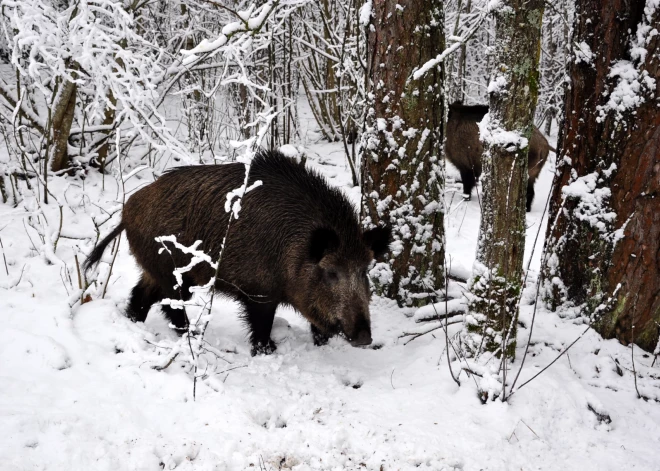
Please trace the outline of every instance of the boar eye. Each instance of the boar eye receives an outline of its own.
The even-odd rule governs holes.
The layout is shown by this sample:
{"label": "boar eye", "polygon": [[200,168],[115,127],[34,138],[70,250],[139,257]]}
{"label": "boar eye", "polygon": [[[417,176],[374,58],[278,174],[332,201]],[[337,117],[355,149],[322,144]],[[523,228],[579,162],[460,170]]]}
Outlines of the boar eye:
{"label": "boar eye", "polygon": [[328,270],[326,273],[327,278],[329,282],[333,283],[337,281],[338,281],[338,273],[334,270]]}

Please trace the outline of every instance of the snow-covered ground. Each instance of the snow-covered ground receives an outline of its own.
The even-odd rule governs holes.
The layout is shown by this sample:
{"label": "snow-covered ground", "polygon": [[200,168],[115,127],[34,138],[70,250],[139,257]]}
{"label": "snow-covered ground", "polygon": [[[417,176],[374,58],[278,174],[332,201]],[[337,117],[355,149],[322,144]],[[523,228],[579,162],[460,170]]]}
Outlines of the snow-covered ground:
{"label": "snow-covered ground", "polygon": [[[59,259],[72,266],[75,239],[61,239],[55,255],[48,258],[34,250],[40,246],[35,230],[23,224],[25,209],[0,204],[0,233],[9,276],[0,262],[0,470],[266,470],[455,470],[660,470],[660,365],[651,368],[653,357],[638,349],[634,350],[639,391],[651,400],[637,399],[629,349],[590,331],[548,370],[514,394],[509,403],[493,402],[481,405],[473,379],[461,373],[459,388],[449,376],[442,329],[405,344],[401,333],[427,330],[432,325],[416,323],[414,314],[380,298],[372,302],[372,328],[376,349],[358,349],[337,338],[324,347],[314,347],[307,322],[292,310],[280,309],[272,335],[279,347],[275,355],[251,357],[236,305],[227,301],[217,302],[206,338],[224,358],[214,374],[198,382],[195,402],[191,376],[185,364],[176,362],[163,372],[150,368],[161,352],[152,343],[176,338],[154,306],[145,325],[132,323],[122,316],[123,305],[139,273],[123,240],[105,298],[70,310],[68,300],[78,282],[67,278]],[[54,193],[64,195],[75,212],[65,210],[65,235],[73,238],[94,233],[89,215],[117,205],[120,196],[114,179],[106,178],[105,191],[97,174],[81,185],[56,178],[51,185]],[[538,308],[529,354],[518,385],[535,375],[583,332],[584,324]],[[479,201],[462,202],[460,184],[449,184],[458,191],[447,193],[447,247],[454,273],[470,273],[479,226]],[[323,143],[311,124],[302,137],[312,165],[357,201],[360,194],[347,186],[350,180],[341,145]],[[517,371],[531,326],[533,290],[545,233],[542,227],[531,266],[518,333],[518,358],[512,370]],[[549,163],[539,177],[533,210],[528,216],[528,258],[538,229],[553,174]],[[148,168],[127,182],[127,188],[136,188],[154,178]],[[45,210],[51,230],[58,220],[55,206]],[[303,111],[303,123],[313,123],[308,110]]]}

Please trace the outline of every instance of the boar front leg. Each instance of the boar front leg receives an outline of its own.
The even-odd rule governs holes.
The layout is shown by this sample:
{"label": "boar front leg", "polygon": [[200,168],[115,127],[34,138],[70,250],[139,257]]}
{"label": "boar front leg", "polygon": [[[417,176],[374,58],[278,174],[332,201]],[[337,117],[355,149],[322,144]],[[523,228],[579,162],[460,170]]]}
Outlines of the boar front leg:
{"label": "boar front leg", "polygon": [[311,332],[313,337],[314,345],[317,346],[322,346],[327,344],[329,340],[330,336],[329,336],[320,330],[314,325],[312,323],[311,328]]}
{"label": "boar front leg", "polygon": [[471,194],[476,182],[475,174],[473,169],[468,169],[466,170],[460,170],[461,178],[463,186],[463,194],[464,192],[463,198],[467,200],[471,200]]}
{"label": "boar front leg", "polygon": [[271,354],[277,349],[276,344],[271,340],[270,336],[277,305],[278,304],[267,302],[261,302],[245,299],[243,302],[245,308],[244,319],[249,332],[250,341],[252,345],[251,352],[252,357],[258,354]]}

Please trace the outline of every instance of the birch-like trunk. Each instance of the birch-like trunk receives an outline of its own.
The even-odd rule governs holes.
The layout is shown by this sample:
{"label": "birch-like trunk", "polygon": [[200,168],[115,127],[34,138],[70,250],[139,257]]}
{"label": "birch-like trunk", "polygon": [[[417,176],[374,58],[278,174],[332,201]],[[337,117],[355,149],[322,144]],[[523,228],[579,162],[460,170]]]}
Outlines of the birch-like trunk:
{"label": "birch-like trunk", "polygon": [[394,241],[389,262],[377,265],[372,272],[372,279],[380,293],[394,299],[401,305],[423,305],[443,286],[444,239],[443,208],[444,172],[440,158],[443,133],[443,67],[437,66],[416,80],[412,78],[413,72],[444,49],[443,0],[373,0],[372,30],[369,35],[370,65],[372,89],[369,95],[367,123],[363,138],[362,175],[364,204],[362,217],[365,227],[384,223],[392,225]]}
{"label": "birch-like trunk", "polygon": [[522,287],[522,265],[524,256],[528,143],[531,136],[538,92],[540,40],[543,9],[543,0],[506,0],[496,13],[495,67],[489,86],[490,112],[480,125],[481,137],[484,143],[482,215],[476,260],[469,286],[469,314],[467,318],[467,346],[475,355],[485,351],[505,359],[514,357],[519,298]]}

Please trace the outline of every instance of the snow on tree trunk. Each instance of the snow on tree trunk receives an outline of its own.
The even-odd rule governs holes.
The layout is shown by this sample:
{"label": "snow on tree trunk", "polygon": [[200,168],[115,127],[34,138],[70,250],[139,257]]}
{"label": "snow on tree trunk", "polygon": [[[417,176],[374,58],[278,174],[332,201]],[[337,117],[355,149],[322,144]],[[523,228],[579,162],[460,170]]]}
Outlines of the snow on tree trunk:
{"label": "snow on tree trunk", "polygon": [[444,50],[443,19],[443,2],[439,0],[374,0],[372,4],[372,21],[369,40],[371,80],[366,128],[363,138],[362,175],[364,201],[362,218],[365,228],[384,222],[392,225],[394,238],[390,261],[376,265],[371,275],[378,292],[396,300],[401,305],[424,305],[443,285],[444,240],[443,207],[444,168],[440,159],[443,133],[443,70],[441,66],[434,67],[416,80],[412,76],[413,72]]}
{"label": "snow on tree trunk", "polygon": [[524,253],[528,142],[531,136],[538,91],[540,38],[543,7],[543,0],[509,0],[503,2],[496,12],[496,25],[495,67],[488,89],[490,97],[490,112],[480,124],[480,137],[484,143],[482,215],[476,258],[468,295],[470,313],[466,318],[467,329],[466,346],[474,355],[484,351],[507,358],[514,357],[519,294],[522,288],[522,265]]}
{"label": "snow on tree trunk", "polygon": [[607,338],[615,337],[626,343],[634,342],[650,352],[657,345],[660,317],[660,110],[658,103],[660,92],[660,13],[657,1],[577,0],[574,28],[574,56],[569,69],[570,83],[565,106],[565,118],[560,139],[559,163],[552,195],[544,264],[545,298],[551,308],[571,306],[586,316],[592,317],[597,330]]}

